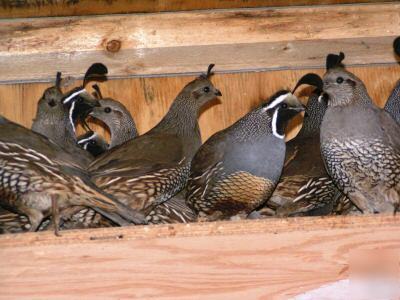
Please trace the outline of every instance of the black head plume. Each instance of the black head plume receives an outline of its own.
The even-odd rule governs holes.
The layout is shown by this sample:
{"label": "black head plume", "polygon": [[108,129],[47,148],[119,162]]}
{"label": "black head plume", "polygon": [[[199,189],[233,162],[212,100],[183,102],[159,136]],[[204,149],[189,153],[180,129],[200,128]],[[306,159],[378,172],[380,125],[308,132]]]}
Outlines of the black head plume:
{"label": "black head plume", "polygon": [[202,78],[207,79],[211,77],[214,73],[213,74],[212,70],[215,65],[216,64],[210,64],[208,67],[207,72],[205,75],[204,73],[199,76]]}
{"label": "black head plume", "polygon": [[342,61],[344,60],[345,56],[343,52],[340,52],[339,55],[333,54],[328,54],[326,60],[326,69],[328,70],[332,68],[339,67],[343,67]]}
{"label": "black head plume", "polygon": [[397,55],[400,56],[400,36],[396,38],[393,43],[394,50]]}
{"label": "black head plume", "polygon": [[62,88],[61,87],[62,74],[61,72],[57,72],[56,76],[55,87],[58,89]]}
{"label": "black head plume", "polygon": [[96,99],[101,99],[103,98],[100,88],[97,84],[93,84],[95,85],[92,85],[92,88],[96,91],[92,94],[94,95]]}
{"label": "black head plume", "polygon": [[316,92],[321,91],[322,91],[323,86],[323,82],[320,76],[314,73],[307,73],[307,74],[300,78],[292,92],[293,93],[296,91],[299,86],[305,84],[310,85],[316,87]]}
{"label": "black head plume", "polygon": [[88,69],[85,74],[83,81],[83,87],[85,87],[89,82],[94,81],[103,82],[107,80],[107,76],[108,70],[106,66],[104,64],[100,63],[93,63]]}

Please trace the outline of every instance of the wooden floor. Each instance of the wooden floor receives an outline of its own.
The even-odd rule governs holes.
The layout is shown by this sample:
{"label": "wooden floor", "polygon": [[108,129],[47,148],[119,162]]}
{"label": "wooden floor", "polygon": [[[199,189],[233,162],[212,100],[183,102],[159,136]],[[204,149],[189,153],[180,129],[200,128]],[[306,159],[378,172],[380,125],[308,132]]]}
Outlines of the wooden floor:
{"label": "wooden floor", "polygon": [[59,238],[48,232],[0,236],[0,299],[92,299],[97,297],[110,299],[288,299],[326,284],[347,278],[351,272],[350,258],[365,250],[379,249],[379,254],[400,248],[400,217],[379,216],[319,218],[302,218],[250,221],[185,224],[170,226],[144,226],[63,232],[63,236]]}

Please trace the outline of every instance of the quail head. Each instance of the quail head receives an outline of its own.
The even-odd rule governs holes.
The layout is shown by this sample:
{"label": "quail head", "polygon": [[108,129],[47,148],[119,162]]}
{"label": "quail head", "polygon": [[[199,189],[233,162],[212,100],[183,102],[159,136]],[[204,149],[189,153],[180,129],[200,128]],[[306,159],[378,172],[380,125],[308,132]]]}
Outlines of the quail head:
{"label": "quail head", "polygon": [[93,162],[89,169],[96,184],[109,193],[114,195],[120,200],[131,207],[139,210],[148,213],[156,206],[168,200],[185,186],[188,178],[191,160],[201,143],[200,131],[197,120],[200,108],[208,102],[221,95],[221,92],[214,87],[210,80],[212,65],[210,65],[207,74],[202,75],[186,85],[174,100],[169,110],[162,120],[149,132],[112,149],[102,155]]}
{"label": "quail head", "polygon": [[77,138],[77,144],[85,150],[89,152],[93,157],[96,157],[102,154],[109,149],[109,145],[100,135],[95,132],[91,130],[81,135]]}
{"label": "quail head", "polygon": [[266,201],[272,193],[280,177],[284,162],[285,152],[284,129],[289,120],[305,108],[292,93],[282,90],[272,96],[269,102],[250,112],[231,126],[213,135],[199,149],[192,162],[186,197],[187,204],[196,211],[201,220],[207,220],[228,219],[235,216],[246,216]]}
{"label": "quail head", "polygon": [[[398,80],[398,81],[387,101],[384,108],[396,121],[399,125],[400,123],[400,80]],[[395,52],[400,60],[400,37],[399,37],[397,38],[396,38],[393,44]]]}
{"label": "quail head", "polygon": [[89,113],[90,116],[96,119],[98,119],[105,123],[109,129],[111,134],[111,139],[109,148],[112,148],[121,144],[136,137],[138,134],[135,123],[130,113],[124,105],[118,101],[111,98],[103,98],[100,91],[99,87],[96,85],[92,86],[96,89],[98,97],[99,106],[92,108]]}
{"label": "quail head", "polygon": [[328,107],[321,125],[321,152],[328,172],[339,189],[364,213],[395,212],[399,204],[400,182],[400,125],[393,120],[388,113],[374,105],[362,81],[353,74],[345,70],[341,62],[345,56],[341,53],[341,55],[328,55],[327,60],[333,62],[320,83],[328,101]]}
{"label": "quail head", "polygon": [[75,164],[70,154],[43,136],[3,118],[0,119],[0,205],[13,212],[27,216],[31,224],[30,231],[36,231],[44,219],[52,215],[56,231],[58,230],[60,210],[73,206],[88,206],[120,225],[124,225],[131,221],[138,223],[144,222],[143,216],[139,214],[105,193],[95,186],[84,171]]}

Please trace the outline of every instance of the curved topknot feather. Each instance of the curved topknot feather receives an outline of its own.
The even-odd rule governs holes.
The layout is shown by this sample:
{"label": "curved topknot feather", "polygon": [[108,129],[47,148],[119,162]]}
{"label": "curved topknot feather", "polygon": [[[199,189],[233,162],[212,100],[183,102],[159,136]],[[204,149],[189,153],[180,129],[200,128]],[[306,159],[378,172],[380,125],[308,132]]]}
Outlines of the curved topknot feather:
{"label": "curved topknot feather", "polygon": [[326,60],[326,69],[328,70],[332,68],[339,67],[343,67],[342,61],[344,60],[345,56],[343,52],[340,52],[339,55],[333,54],[328,54]]}
{"label": "curved topknot feather", "polygon": [[103,82],[107,80],[107,76],[108,70],[106,66],[104,64],[100,63],[93,63],[88,69],[85,74],[83,81],[83,87],[85,87],[89,82],[94,81]]}
{"label": "curved topknot feather", "polygon": [[400,36],[396,38],[393,43],[394,50],[397,55],[400,56]]}

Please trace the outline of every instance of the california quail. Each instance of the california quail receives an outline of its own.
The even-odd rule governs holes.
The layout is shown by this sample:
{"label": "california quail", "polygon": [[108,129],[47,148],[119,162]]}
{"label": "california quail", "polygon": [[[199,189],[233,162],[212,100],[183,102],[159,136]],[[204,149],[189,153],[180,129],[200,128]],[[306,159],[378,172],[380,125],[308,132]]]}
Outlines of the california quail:
{"label": "california quail", "polygon": [[[100,106],[90,109],[89,115],[96,119],[100,119],[109,129],[111,133],[111,148],[112,148],[136,137],[137,133],[135,124],[129,112],[122,104],[115,100],[108,98],[103,98],[98,85],[93,86],[97,93],[96,97],[99,101]],[[191,209],[187,207],[184,197],[179,194],[162,203],[154,208],[146,217],[146,221],[151,224],[167,223],[186,222],[190,222],[195,220],[196,216]],[[96,133],[89,131],[77,139],[78,143],[86,150],[96,157],[106,151],[109,145]],[[71,218],[73,223],[77,224],[75,228],[80,226],[87,227],[98,227],[101,222],[101,226],[107,226],[107,223],[89,209],[86,208]]]}
{"label": "california quail", "polygon": [[[399,80],[396,85],[388,99],[385,105],[384,109],[396,120],[399,125],[400,123],[400,80]],[[393,46],[396,54],[400,59],[400,37],[398,37],[394,42]]]}
{"label": "california quail", "polygon": [[0,205],[9,210],[28,217],[31,225],[30,231],[35,231],[46,217],[52,215],[57,234],[59,219],[59,210],[73,206],[88,206],[120,225],[126,224],[130,221],[137,223],[145,222],[142,216],[97,188],[90,180],[86,173],[71,159],[71,155],[43,136],[16,124],[0,116]]}
{"label": "california quail", "polygon": [[85,133],[77,137],[77,144],[85,150],[89,152],[93,157],[96,157],[102,154],[108,150],[109,146],[109,144],[100,136],[95,132],[91,130],[90,130]]}
{"label": "california quail", "polygon": [[85,91],[83,88],[75,89],[67,93],[63,94],[60,87],[61,77],[61,73],[57,73],[57,77],[55,86],[46,89],[38,104],[36,116],[33,122],[32,130],[45,136],[64,149],[72,154],[74,158],[81,166],[86,167],[93,161],[93,157],[86,151],[84,151],[77,146],[77,139],[75,133],[75,128],[76,120],[79,116],[75,110],[77,100],[80,105],[91,108],[99,104],[90,98],[83,96]]}
{"label": "california quail", "polygon": [[214,87],[209,79],[213,65],[210,65],[207,72],[186,85],[176,98],[165,116],[155,127],[145,134],[114,148],[102,155],[91,164],[89,170],[95,183],[100,187],[134,209],[148,213],[156,206],[169,199],[185,186],[188,178],[190,165],[193,156],[201,144],[200,132],[197,120],[200,108],[205,104],[218,96],[222,93]]}
{"label": "california quail", "polygon": [[136,137],[138,134],[135,123],[130,113],[124,105],[118,101],[111,98],[103,98],[99,88],[97,85],[92,86],[95,88],[99,96],[98,101],[100,105],[91,109],[89,115],[95,118],[100,120],[106,124],[109,129],[111,134],[111,138],[109,147],[110,149]]}
{"label": "california quail", "polygon": [[328,172],[339,189],[364,213],[396,212],[399,204],[400,186],[400,125],[393,120],[388,113],[374,105],[362,81],[353,74],[345,70],[341,64],[345,54],[339,55],[329,55],[327,60],[333,62],[319,85],[323,87],[323,91],[328,99],[328,107],[321,125],[321,152]]}
{"label": "california quail", "polygon": [[284,162],[285,150],[284,131],[287,121],[303,110],[303,106],[293,94],[284,90],[278,92],[270,98],[269,102],[250,112],[231,126],[215,134],[204,143],[196,154],[192,162],[187,190],[187,204],[195,210],[200,218],[206,220],[228,219],[238,215],[247,215],[266,201],[272,193],[280,177]]}

